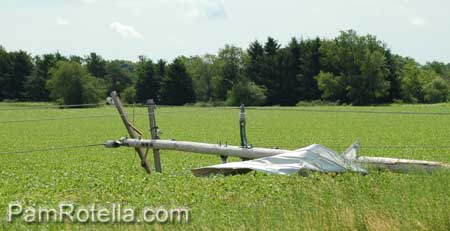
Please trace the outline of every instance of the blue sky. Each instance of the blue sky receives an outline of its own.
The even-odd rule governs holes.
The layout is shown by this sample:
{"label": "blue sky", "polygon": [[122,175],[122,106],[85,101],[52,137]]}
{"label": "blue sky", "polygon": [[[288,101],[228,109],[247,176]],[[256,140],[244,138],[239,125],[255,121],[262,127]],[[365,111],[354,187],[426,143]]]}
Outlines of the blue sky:
{"label": "blue sky", "polygon": [[96,52],[108,59],[121,59],[136,60],[139,55],[145,55],[153,59],[162,58],[169,60],[179,55],[201,55],[207,53],[214,53],[226,44],[232,44],[246,48],[252,40],[264,40],[270,35],[285,44],[293,37],[311,38],[317,36],[324,38],[331,38],[339,34],[341,30],[354,29],[361,34],[373,34],[386,43],[396,53],[414,58],[422,63],[434,60],[450,63],[450,2],[441,0],[313,0],[138,0],[0,0],[0,44],[8,50],[24,49],[34,55],[58,51],[65,55],[85,55],[92,51]]}

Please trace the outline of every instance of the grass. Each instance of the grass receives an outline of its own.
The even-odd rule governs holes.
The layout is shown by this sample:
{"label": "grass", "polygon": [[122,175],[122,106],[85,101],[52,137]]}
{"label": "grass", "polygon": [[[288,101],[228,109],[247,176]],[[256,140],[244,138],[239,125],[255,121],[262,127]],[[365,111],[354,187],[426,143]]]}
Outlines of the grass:
{"label": "grass", "polygon": [[[0,230],[32,229],[71,230],[85,229],[92,230],[145,230],[149,228],[159,230],[185,229],[190,230],[369,230],[450,230],[450,171],[438,171],[432,174],[423,173],[401,174],[386,172],[373,172],[366,176],[354,174],[313,174],[308,177],[267,175],[258,173],[225,177],[196,178],[191,174],[190,169],[220,163],[219,157],[168,151],[162,151],[163,174],[146,175],[139,165],[139,160],[131,148],[109,149],[101,147],[0,155]],[[341,152],[357,138],[362,142],[361,154],[371,156],[384,156],[450,162],[450,115],[426,115],[353,113],[347,111],[396,111],[438,113],[450,111],[449,104],[434,105],[403,105],[372,107],[301,107],[265,110],[248,109],[247,133],[253,146],[277,147],[291,149],[319,143]],[[2,103],[0,107],[0,152],[100,143],[125,136],[126,132],[114,108],[8,110],[1,109],[24,108],[33,104],[10,104]],[[140,208],[145,206],[170,208],[185,207],[190,209],[190,222],[181,224],[57,224],[53,223],[29,224],[19,221],[11,223],[6,222],[8,204],[15,201],[31,206],[56,206],[61,202],[69,201],[81,205],[119,203]],[[163,132],[162,138],[203,142],[239,144],[238,109],[184,107],[174,108],[160,107],[157,112],[157,123]],[[148,135],[148,122],[145,108],[135,108],[135,124]],[[98,117],[61,120],[1,123],[1,121],[78,117],[93,116]],[[379,146],[405,146],[405,148],[383,148]],[[133,109],[127,108],[131,118]]]}

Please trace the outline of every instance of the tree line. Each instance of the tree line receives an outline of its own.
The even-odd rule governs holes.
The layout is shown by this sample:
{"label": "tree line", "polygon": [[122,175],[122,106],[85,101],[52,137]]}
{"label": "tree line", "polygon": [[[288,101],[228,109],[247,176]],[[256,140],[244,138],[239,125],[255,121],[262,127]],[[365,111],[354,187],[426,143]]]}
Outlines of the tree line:
{"label": "tree line", "polygon": [[105,98],[112,90],[117,91],[127,103],[142,103],[151,98],[160,104],[179,105],[194,103],[213,105],[277,105],[290,106],[305,101],[328,101],[340,104],[365,105],[396,102],[415,103],[432,103],[445,102],[449,99],[450,79],[450,65],[439,62],[430,62],[422,66],[411,58],[393,54],[387,45],[372,35],[358,35],[354,30],[349,30],[332,39],[292,39],[285,47],[270,36],[265,42],[253,41],[246,50],[232,45],[227,45],[214,54],[187,57],[181,56],[169,63],[161,59],[155,62],[144,56],[140,56],[138,61],[106,60],[96,53],[91,53],[84,57],[75,56],[65,57],[58,53],[31,57],[26,51],[15,51],[9,52],[0,46],[0,100],[35,101],[54,101],[60,104],[96,103]]}

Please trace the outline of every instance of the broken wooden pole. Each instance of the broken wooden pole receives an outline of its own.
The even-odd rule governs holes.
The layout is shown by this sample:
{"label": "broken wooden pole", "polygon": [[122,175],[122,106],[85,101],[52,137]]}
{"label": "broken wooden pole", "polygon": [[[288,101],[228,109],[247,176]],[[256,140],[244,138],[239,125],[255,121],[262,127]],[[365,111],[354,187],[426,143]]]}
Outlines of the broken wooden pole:
{"label": "broken wooden pole", "polygon": [[[127,130],[130,137],[134,139],[140,138],[139,137],[134,127],[130,122],[121,102],[117,94],[118,93],[114,91],[111,93],[111,97],[114,103]],[[151,172],[150,166],[147,160],[146,155],[144,150],[138,147],[134,147],[139,156],[141,160],[141,165],[145,170],[149,175]]]}
{"label": "broken wooden pole", "polygon": [[[148,109],[149,119],[150,129],[151,139],[153,140],[157,140],[159,139],[158,132],[158,128],[156,124],[155,111],[155,104],[153,99],[150,99],[147,101],[148,105]],[[153,149],[154,160],[155,170],[161,174],[162,170],[160,158],[160,154],[159,149]]]}

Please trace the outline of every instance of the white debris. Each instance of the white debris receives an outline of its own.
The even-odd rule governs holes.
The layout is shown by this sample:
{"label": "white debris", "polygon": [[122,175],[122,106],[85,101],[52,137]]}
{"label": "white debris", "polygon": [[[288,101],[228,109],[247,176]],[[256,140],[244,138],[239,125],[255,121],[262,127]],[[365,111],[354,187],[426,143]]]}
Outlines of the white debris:
{"label": "white debris", "polygon": [[315,144],[297,150],[276,155],[248,161],[227,163],[200,168],[192,170],[196,176],[205,176],[213,174],[228,174],[245,173],[253,170],[270,174],[288,175],[306,171],[313,171],[333,173],[341,173],[349,171],[354,172],[358,172],[363,174],[367,174],[367,170],[363,168],[357,163],[354,162],[359,147],[359,143],[355,143],[342,155],[339,154],[319,144]]}

